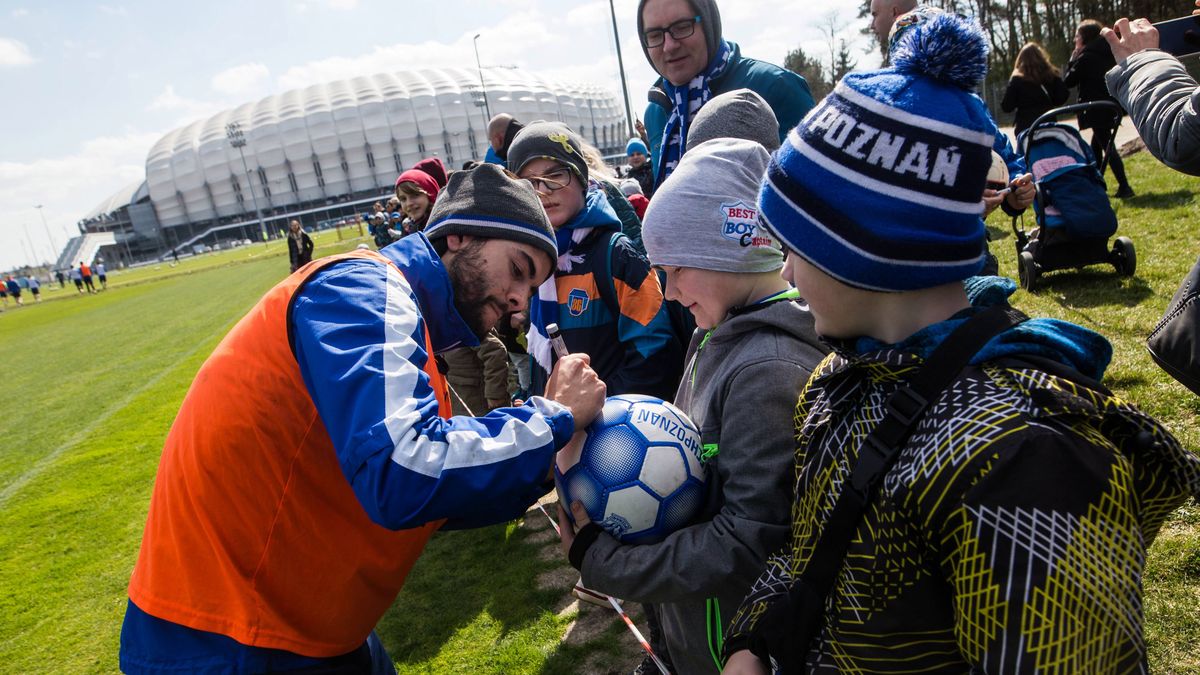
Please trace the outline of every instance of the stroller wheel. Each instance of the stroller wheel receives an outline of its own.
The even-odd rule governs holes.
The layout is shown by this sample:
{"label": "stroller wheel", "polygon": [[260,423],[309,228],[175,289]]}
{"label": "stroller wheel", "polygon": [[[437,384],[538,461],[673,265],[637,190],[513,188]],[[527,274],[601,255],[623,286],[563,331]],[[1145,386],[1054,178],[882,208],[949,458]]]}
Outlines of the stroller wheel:
{"label": "stroller wheel", "polygon": [[1039,267],[1034,258],[1033,254],[1028,251],[1021,251],[1018,262],[1019,285],[1028,292],[1033,292],[1034,287],[1040,275]]}
{"label": "stroller wheel", "polygon": [[1136,270],[1136,251],[1132,240],[1127,237],[1121,236],[1114,241],[1113,248],[1113,264],[1118,274],[1125,276],[1133,276]]}

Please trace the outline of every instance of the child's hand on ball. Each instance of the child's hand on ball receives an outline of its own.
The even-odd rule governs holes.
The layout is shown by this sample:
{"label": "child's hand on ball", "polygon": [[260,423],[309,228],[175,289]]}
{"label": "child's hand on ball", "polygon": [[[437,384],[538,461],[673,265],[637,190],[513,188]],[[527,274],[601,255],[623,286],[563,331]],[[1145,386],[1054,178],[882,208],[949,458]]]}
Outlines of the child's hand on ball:
{"label": "child's hand on ball", "polygon": [[574,525],[560,503],[558,508],[559,533],[564,555],[569,557],[570,550],[575,538],[576,531],[582,528],[591,522],[581,502],[575,500],[571,505],[571,514],[575,521]]}

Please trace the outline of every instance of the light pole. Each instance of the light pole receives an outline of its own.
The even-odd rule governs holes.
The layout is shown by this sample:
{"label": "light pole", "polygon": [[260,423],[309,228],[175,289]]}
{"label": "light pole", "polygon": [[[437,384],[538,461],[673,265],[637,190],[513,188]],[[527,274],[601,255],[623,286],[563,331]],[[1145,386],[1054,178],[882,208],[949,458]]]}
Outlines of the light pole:
{"label": "light pole", "polygon": [[37,254],[31,238],[28,231],[27,223],[22,223],[22,227],[25,235],[25,241],[31,261],[31,267],[37,266]]}
{"label": "light pole", "polygon": [[614,8],[613,4],[613,0],[609,0],[614,36],[624,99],[628,130],[630,137],[636,136],[632,120],[630,108],[630,102],[623,62],[622,54]]}
{"label": "light pole", "polygon": [[52,248],[52,252],[56,252],[59,251],[58,247],[51,233],[44,215],[43,206],[40,204],[35,206],[39,213],[45,229],[48,239]]}
{"label": "light pole", "polygon": [[267,245],[267,233],[257,201],[253,186],[253,181],[249,171],[244,155],[244,148],[247,142],[238,122],[229,122],[226,127],[226,131],[227,137],[233,147],[237,148],[239,152],[251,194],[256,216],[260,225],[261,234],[264,245]]}
{"label": "light pole", "polygon": [[480,79],[486,117],[484,122],[485,132],[486,134],[486,127],[491,118],[490,107],[488,103],[487,96],[486,87],[482,71],[479,55],[477,42],[481,34],[476,34],[473,39],[474,48],[477,64],[477,68]]}

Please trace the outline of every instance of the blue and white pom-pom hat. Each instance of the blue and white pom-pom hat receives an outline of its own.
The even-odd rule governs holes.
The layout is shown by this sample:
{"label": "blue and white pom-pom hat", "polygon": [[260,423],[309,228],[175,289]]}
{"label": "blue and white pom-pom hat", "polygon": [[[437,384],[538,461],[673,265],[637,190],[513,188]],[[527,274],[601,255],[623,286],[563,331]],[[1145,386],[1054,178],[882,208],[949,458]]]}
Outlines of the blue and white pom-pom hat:
{"label": "blue and white pom-pom hat", "polygon": [[982,196],[991,162],[993,127],[983,101],[972,92],[986,74],[988,46],[979,24],[950,14],[938,14],[902,32],[891,52],[892,66],[878,71],[848,74],[791,132],[770,163],[759,194],[760,215],[765,223],[791,251],[845,284],[871,291],[902,291],[929,288],[972,277],[982,268],[986,249]]}

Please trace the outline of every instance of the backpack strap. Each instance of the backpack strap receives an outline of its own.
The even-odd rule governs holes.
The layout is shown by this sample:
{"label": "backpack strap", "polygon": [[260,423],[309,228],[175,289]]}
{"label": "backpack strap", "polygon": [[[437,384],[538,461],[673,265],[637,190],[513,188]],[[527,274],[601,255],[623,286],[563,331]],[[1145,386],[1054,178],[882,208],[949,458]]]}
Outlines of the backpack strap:
{"label": "backpack strap", "polygon": [[930,356],[911,380],[892,394],[884,404],[885,415],[865,438],[849,477],[835,503],[801,578],[808,585],[805,606],[792,608],[818,621],[862,516],[916,425],[928,408],[957,377],[973,356],[995,336],[1028,319],[1025,315],[1006,305],[996,305],[976,314],[953,331]]}
{"label": "backpack strap", "polygon": [[620,316],[620,308],[615,287],[615,283],[612,272],[612,252],[619,238],[624,234],[620,231],[612,232],[605,248],[604,280],[598,280],[597,286],[602,300],[615,318]]}

